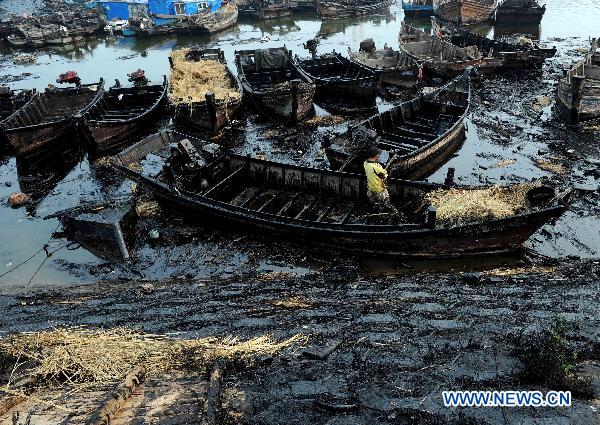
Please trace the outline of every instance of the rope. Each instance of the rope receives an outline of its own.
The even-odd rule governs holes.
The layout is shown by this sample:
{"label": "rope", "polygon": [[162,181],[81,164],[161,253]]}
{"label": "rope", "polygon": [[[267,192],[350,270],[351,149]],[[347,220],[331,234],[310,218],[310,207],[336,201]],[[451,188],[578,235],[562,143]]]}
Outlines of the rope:
{"label": "rope", "polygon": [[67,247],[73,243],[69,242],[64,245],[50,252],[47,248],[48,248],[46,244],[44,247],[44,250],[46,254],[46,257],[36,269],[34,273],[29,280],[25,286],[26,287],[28,287],[39,272],[48,259],[55,253],[64,248]]}

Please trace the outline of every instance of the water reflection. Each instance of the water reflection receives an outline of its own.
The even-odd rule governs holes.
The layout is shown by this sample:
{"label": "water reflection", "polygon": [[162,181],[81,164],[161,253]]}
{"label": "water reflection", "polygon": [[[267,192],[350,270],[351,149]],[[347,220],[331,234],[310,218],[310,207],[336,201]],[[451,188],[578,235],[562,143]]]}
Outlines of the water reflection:
{"label": "water reflection", "polygon": [[69,147],[64,147],[41,160],[37,160],[33,161],[21,158],[16,159],[17,178],[21,192],[31,195],[34,203],[28,207],[28,212],[33,213],[35,212],[37,204],[53,191],[58,184],[68,175],[73,168],[82,158],[81,152],[77,149]]}

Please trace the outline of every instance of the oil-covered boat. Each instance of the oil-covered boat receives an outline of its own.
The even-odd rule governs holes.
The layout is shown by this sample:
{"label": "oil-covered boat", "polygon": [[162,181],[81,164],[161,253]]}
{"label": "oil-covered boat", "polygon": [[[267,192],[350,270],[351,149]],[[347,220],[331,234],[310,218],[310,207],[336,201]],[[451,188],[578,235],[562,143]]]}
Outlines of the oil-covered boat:
{"label": "oil-covered boat", "polygon": [[483,57],[474,49],[467,49],[456,46],[444,40],[436,34],[429,34],[402,21],[399,37],[400,50],[422,64],[426,74],[431,77],[454,78],[464,73],[467,68],[476,67],[482,75],[492,73],[500,69],[503,63],[502,59],[494,57]]}
{"label": "oil-covered boat", "polygon": [[428,34],[403,22],[399,38],[400,48],[424,66],[425,72],[430,76],[437,76],[445,78],[453,78],[463,73],[467,67],[476,67],[482,75],[509,70],[532,69],[541,67],[545,60],[555,55],[557,48],[546,48],[530,40],[525,44],[512,44],[499,40],[493,40],[470,31],[450,25],[444,27],[443,33],[438,24],[434,19],[434,34]]}
{"label": "oil-covered boat", "polygon": [[346,134],[325,142],[324,146],[331,169],[339,171],[361,172],[365,159],[365,152],[371,146],[377,146],[382,152],[382,159],[390,175],[398,178],[417,179],[425,178],[441,167],[463,144],[465,135],[464,120],[470,108],[470,77],[466,74],[442,87],[401,104],[385,112],[376,115],[348,129]]}
{"label": "oil-covered boat", "polygon": [[[364,175],[309,168],[231,154],[216,157],[204,155],[204,142],[173,133],[164,132],[147,138],[113,157],[113,164],[119,171],[151,192],[156,199],[173,211],[179,210],[206,224],[217,224],[230,231],[237,229],[257,235],[285,238],[297,243],[306,243],[359,254],[425,258],[443,258],[476,255],[491,255],[518,251],[524,241],[543,225],[559,216],[566,210],[569,192],[549,188],[524,191],[522,195],[524,206],[505,216],[489,216],[457,222],[448,222],[436,218],[436,211],[427,201],[428,194],[445,188],[437,184],[392,179],[388,180],[389,193],[400,214],[377,213],[366,198],[366,180]],[[142,172],[129,166],[134,163],[142,164]],[[480,188],[454,188],[455,191],[471,191]],[[544,197],[534,196],[541,192]]]}
{"label": "oil-covered boat", "polygon": [[559,111],[569,124],[579,124],[592,121],[596,122],[600,121],[600,38],[598,39],[592,39],[590,49],[583,60],[578,62],[559,79],[557,91],[557,106]]}
{"label": "oil-covered boat", "polygon": [[149,84],[142,70],[129,74],[133,87],[123,87],[119,84],[106,91],[104,96],[82,115],[82,131],[89,141],[93,150],[97,153],[110,151],[119,148],[132,139],[135,135],[148,134],[152,130],[156,122],[160,119],[167,101],[168,89],[168,83],[165,75],[161,84]]}
{"label": "oil-covered boat", "polygon": [[19,156],[28,156],[49,150],[64,139],[76,139],[76,126],[79,117],[83,114],[102,98],[104,90],[104,83],[102,79],[97,83],[92,84],[80,85],[79,78],[74,72],[69,72],[60,76],[57,82],[75,82],[75,87],[58,88],[54,86],[49,87],[43,92],[38,92],[24,106],[0,123],[5,140]]}
{"label": "oil-covered boat", "polygon": [[295,122],[299,121],[312,111],[315,92],[315,84],[308,76],[299,69],[292,56],[292,52],[285,47],[251,50],[241,50],[235,52],[235,61],[244,93],[260,112],[266,116],[286,121]]}
{"label": "oil-covered boat", "polygon": [[[242,89],[238,80],[230,71],[221,49],[211,49],[189,48],[179,50],[184,54],[179,57],[173,54],[170,56],[171,72],[171,86],[174,92],[177,88],[178,80],[191,78],[198,81],[194,83],[205,89],[198,93],[190,93],[186,99],[177,95],[180,93],[171,93],[170,102],[175,112],[175,123],[179,126],[198,132],[216,134],[226,126],[235,118],[242,106]],[[190,70],[196,70],[190,76]]]}
{"label": "oil-covered boat", "polygon": [[370,51],[352,51],[350,47],[348,49],[348,54],[351,59],[368,67],[376,71],[380,74],[380,84],[386,85],[410,88],[415,86],[417,82],[419,65],[415,58],[402,51],[397,51],[385,45],[383,49],[377,49]]}
{"label": "oil-covered boat", "polygon": [[536,42],[525,37],[514,37],[506,41],[502,40],[491,39],[476,33],[452,24],[442,25],[434,18],[432,18],[433,31],[455,46],[477,52],[477,54],[486,57],[494,57],[503,60],[502,69],[520,69],[536,67],[540,67],[548,59],[553,57],[558,50],[554,47],[550,48],[543,46]]}
{"label": "oil-covered boat", "polygon": [[344,57],[335,51],[332,53],[319,55],[309,58],[297,58],[296,60],[302,72],[315,82],[317,98],[343,98],[353,102],[366,103],[374,103],[376,96],[380,78],[377,71],[353,60]]}
{"label": "oil-covered boat", "polygon": [[515,24],[536,25],[540,24],[546,10],[546,5],[540,5],[537,0],[503,0],[497,7],[495,25],[503,25],[514,26]]}
{"label": "oil-covered boat", "polygon": [[434,12],[436,16],[445,21],[451,22],[460,25],[470,25],[477,24],[493,20],[495,15],[497,4],[497,0],[436,0],[434,3]]}
{"label": "oil-covered boat", "polygon": [[134,18],[129,20],[129,26],[127,30],[133,35],[144,37],[156,36],[172,34],[197,35],[210,35],[215,34],[230,28],[236,25],[238,21],[238,8],[235,3],[231,2],[218,8],[217,10],[204,13],[198,13],[191,15],[153,14],[139,18]]}
{"label": "oil-covered boat", "polygon": [[31,98],[35,94],[35,90],[11,90],[9,86],[1,85],[0,88],[0,121],[5,119],[26,104]]}
{"label": "oil-covered boat", "polygon": [[393,0],[348,0],[328,1],[316,0],[316,7],[319,14],[324,20],[330,20],[343,19],[374,14],[388,8],[393,2]]}
{"label": "oil-covered boat", "polygon": [[262,0],[254,1],[244,2],[244,4],[239,6],[240,8],[240,16],[249,17],[259,19],[277,19],[291,16],[292,12],[292,4],[287,0],[278,1]]}

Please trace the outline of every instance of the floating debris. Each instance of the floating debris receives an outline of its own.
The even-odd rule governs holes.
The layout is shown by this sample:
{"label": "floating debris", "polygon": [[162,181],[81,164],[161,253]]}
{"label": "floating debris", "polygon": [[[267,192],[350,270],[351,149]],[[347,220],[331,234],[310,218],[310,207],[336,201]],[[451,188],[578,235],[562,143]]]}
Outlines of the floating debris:
{"label": "floating debris", "polygon": [[566,174],[568,171],[566,167],[560,164],[554,163],[550,161],[546,160],[539,159],[535,162],[537,167],[545,171],[547,171],[556,174]]}
{"label": "floating debris", "polygon": [[493,168],[501,168],[506,167],[513,164],[517,162],[516,159],[505,159],[498,161],[494,166],[493,164]]}
{"label": "floating debris", "polygon": [[338,125],[344,122],[345,120],[343,117],[335,115],[326,115],[324,116],[316,116],[306,120],[306,124],[314,126],[329,126]]}
{"label": "floating debris", "polygon": [[17,208],[25,204],[31,200],[31,196],[27,194],[21,192],[17,192],[10,195],[8,199],[8,204],[13,208]]}
{"label": "floating debris", "polygon": [[138,216],[144,218],[152,217],[160,214],[160,205],[154,200],[148,200],[144,201],[139,201],[136,206],[135,209]]}

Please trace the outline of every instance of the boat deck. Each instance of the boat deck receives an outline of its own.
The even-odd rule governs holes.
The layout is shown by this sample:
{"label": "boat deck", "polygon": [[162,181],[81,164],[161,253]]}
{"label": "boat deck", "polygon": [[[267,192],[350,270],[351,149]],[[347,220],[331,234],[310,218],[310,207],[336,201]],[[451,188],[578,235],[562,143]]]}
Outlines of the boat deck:
{"label": "boat deck", "polygon": [[[366,200],[361,201],[323,195],[318,193],[301,192],[275,188],[242,185],[242,178],[228,190],[209,191],[205,196],[238,207],[261,213],[317,223],[348,224],[380,224],[385,225],[392,224],[409,223],[409,221],[388,213],[381,213]],[[396,206],[403,211],[414,210],[417,205],[413,199]]]}
{"label": "boat deck", "polygon": [[7,120],[7,128],[17,128],[31,126],[58,121],[75,114],[86,107],[91,101],[97,92],[88,88],[82,88],[76,92],[74,89],[66,89],[70,92],[46,93],[40,94],[37,98],[32,101]]}
{"label": "boat deck", "polygon": [[163,94],[164,88],[162,85],[156,85],[143,88],[135,89],[114,90],[108,94],[105,98],[101,99],[90,113],[90,121],[115,122],[121,122],[135,118],[143,114],[154,106]]}

